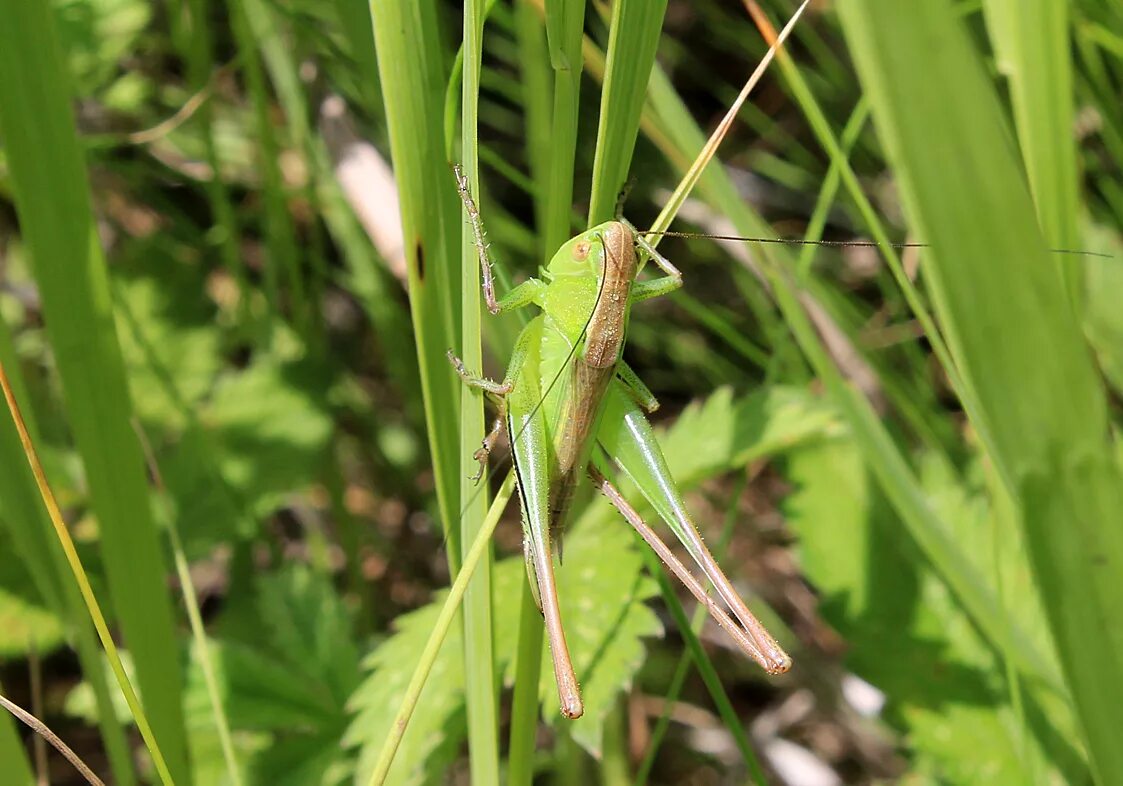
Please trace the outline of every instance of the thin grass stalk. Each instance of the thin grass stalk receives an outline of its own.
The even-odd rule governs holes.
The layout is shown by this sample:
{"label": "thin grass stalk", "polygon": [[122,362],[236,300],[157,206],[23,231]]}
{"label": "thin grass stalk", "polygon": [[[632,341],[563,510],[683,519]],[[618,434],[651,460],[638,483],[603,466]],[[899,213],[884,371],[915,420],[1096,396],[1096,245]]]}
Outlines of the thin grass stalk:
{"label": "thin grass stalk", "polygon": [[[542,12],[535,8],[530,0],[517,0],[515,10],[525,117],[525,146],[530,175],[533,184],[532,195],[534,204],[535,224],[541,245],[548,212],[548,183],[551,153],[550,139],[553,92]],[[545,261],[553,251],[540,245],[538,257]]]}
{"label": "thin grass stalk", "polygon": [[514,689],[512,701],[507,780],[509,786],[530,786],[533,780],[539,712],[539,692],[544,634],[543,619],[528,581],[523,586],[520,608]]}
{"label": "thin grass stalk", "polygon": [[[204,185],[213,220],[219,231],[218,244],[220,258],[238,287],[243,304],[249,296],[248,279],[238,246],[239,234],[235,212],[222,175],[221,163],[214,133],[213,94],[200,104],[196,116],[204,146],[204,154],[211,173]],[[187,0],[186,7],[189,13],[190,33],[186,42],[189,80],[194,91],[204,91],[210,85],[213,67],[213,45],[210,28],[210,0]]]}
{"label": "thin grass stalk", "polygon": [[[1074,130],[1075,120],[1073,66],[1070,51],[1070,4],[1048,0],[985,0],[982,6],[997,58],[997,68],[1007,79],[1019,143],[1042,232],[1051,248],[1079,248],[1078,217],[1079,206],[1077,152]],[[1079,257],[1059,259],[1074,305],[1082,303],[1083,265]]]}
{"label": "thin grass stalk", "polygon": [[[842,164],[840,160],[832,159],[807,225],[804,235],[806,239],[818,239],[822,237],[840,185]],[[843,159],[849,160],[850,152],[870,116],[869,101],[863,96],[856,105],[839,138],[840,151]],[[800,280],[807,281],[810,277],[812,264],[817,252],[816,246],[808,244],[801,248],[796,270]]]}
{"label": "thin grass stalk", "polygon": [[[279,168],[279,148],[270,115],[269,90],[260,59],[260,47],[254,34],[245,0],[232,0],[229,6],[231,27],[238,50],[254,115],[259,151],[257,165],[261,170],[263,198],[265,206],[264,234],[268,253],[262,267],[266,297],[272,318],[280,314],[280,290],[278,270],[294,270],[296,247],[295,233],[286,204],[283,181]],[[243,292],[243,304],[248,307],[250,292]]]}
{"label": "thin grass stalk", "polygon": [[[70,106],[70,87],[50,5],[2,0],[0,10],[5,22],[0,28],[0,121],[23,235],[32,257],[47,330],[62,384],[69,421],[86,474],[92,508],[98,520],[109,587],[152,722],[167,756],[167,766],[161,759],[162,777],[190,781],[182,702],[182,679],[172,606],[167,591],[163,555],[151,511],[142,458],[130,428],[131,406],[124,365],[115,329],[106,268],[93,221],[85,165]],[[155,740],[145,719],[146,742],[155,750]],[[107,630],[102,631],[103,643],[113,646]]]}
{"label": "thin grass stalk", "polygon": [[441,646],[458,611],[469,583],[485,552],[490,550],[490,539],[514,490],[515,475],[509,472],[492,503],[482,526],[468,551],[419,659],[418,665],[411,678],[402,702],[391,728],[390,736],[385,740],[367,786],[380,786],[384,783],[418,700]]}
{"label": "thin grass stalk", "polygon": [[[241,50],[248,62],[259,51],[275,88],[291,132],[294,147],[306,155],[312,138],[307,104],[289,42],[285,40],[277,21],[277,11],[270,5],[260,0],[239,0],[252,35],[251,50]],[[303,337],[311,340],[314,303],[310,298],[309,285],[305,280],[301,257],[291,247],[271,262],[276,263],[283,274],[287,285],[287,298],[293,322]],[[279,233],[292,232],[283,180],[275,159],[267,164],[277,170],[268,177],[267,187],[274,193],[267,195],[270,222],[276,224]],[[310,178],[304,189],[312,209],[318,213],[318,200],[315,193],[315,178]],[[310,242],[308,256],[314,267],[322,269],[322,262],[313,261],[317,253],[316,244]],[[282,236],[282,241],[294,242],[292,238]],[[262,120],[268,124],[268,116]],[[270,130],[264,130],[267,138]]]}
{"label": "thin grass stalk", "polygon": [[[41,721],[32,714],[0,694],[0,706],[26,725],[37,735],[37,739],[45,740],[51,744],[63,757],[67,759],[91,786],[105,786],[104,782],[99,778],[63,740]],[[40,779],[45,781],[48,773],[40,772]]]}
{"label": "thin grass stalk", "polygon": [[430,451],[450,567],[455,575],[461,557],[459,485],[460,452],[459,423],[460,381],[449,366],[446,355],[448,349],[461,347],[459,254],[461,209],[446,157],[442,133],[444,92],[447,81],[440,55],[442,48],[434,0],[372,0],[370,7],[395,176],[398,186],[413,327],[417,348]]}
{"label": "thin grass stalk", "polygon": [[[208,642],[198,602],[198,598],[175,518],[164,509],[162,518],[168,535],[177,576],[179,580],[187,615],[215,722],[215,727],[231,784],[241,786],[242,780],[235,753],[228,720],[219,689],[210,646]],[[140,422],[134,419],[134,426],[157,490],[162,500],[167,500],[167,492],[159,466]]]}
{"label": "thin grass stalk", "polygon": [[[38,786],[39,781],[33,771],[21,738],[16,726],[11,717],[2,717],[0,721],[0,761],[4,762],[6,770],[5,777],[10,777],[14,786]],[[0,691],[4,690],[0,685]]]}
{"label": "thin grass stalk", "polygon": [[[525,116],[525,146],[530,175],[528,192],[533,200],[538,241],[537,258],[548,260],[553,250],[544,245],[544,233],[553,201],[549,192],[552,152],[551,133],[552,127],[553,85],[542,11],[527,0],[517,0],[514,11]],[[540,699],[540,687],[544,630],[543,618],[535,600],[528,580],[522,587],[507,759],[507,782],[512,786],[530,786],[534,778]]]}
{"label": "thin grass stalk", "polygon": [[[651,733],[644,756],[636,770],[633,786],[643,786],[647,781],[662,742],[670,723],[672,706],[677,702],[689,671],[689,667],[694,656],[692,648],[680,653],[678,664],[664,697],[664,709]],[[711,548],[714,558],[719,564],[723,561],[738,518],[737,503],[748,484],[748,472],[742,472],[730,495],[730,503],[719,538]],[[708,618],[707,609],[701,604],[697,604],[689,624],[690,632],[696,640]]]}
{"label": "thin grass stalk", "polygon": [[604,786],[626,786],[630,785],[628,739],[626,728],[627,719],[625,697],[620,697],[605,719],[601,758],[599,764],[600,783]]}
{"label": "thin grass stalk", "polygon": [[163,784],[170,786],[174,783],[146,716],[125,671],[119,654],[62,516],[32,442],[4,366],[0,362],[0,387],[21,441],[25,455],[40,492],[43,501],[105,651],[115,676],[153,760],[154,765]]}
{"label": "thin grass stalk", "polygon": [[[707,166],[744,103],[763,75],[784,42],[795,27],[811,0],[804,0],[793,14],[742,88],[737,98],[713,132],[689,165],[683,177],[653,223],[650,231],[655,234],[668,228],[684,202],[701,178]],[[648,235],[648,242],[656,246],[662,238],[658,234]]]}
{"label": "thin grass stalk", "polygon": [[754,782],[760,786],[767,784],[762,768],[729,697],[713,664],[694,631],[673,585],[658,558],[650,549],[642,548],[641,552],[648,570],[658,581],[662,596],[677,628],[683,636],[688,649],[709,694],[725,726],[729,730]]}
{"label": "thin grass stalk", "polygon": [[[1103,676],[1123,672],[1123,560],[1123,476],[1109,434],[1108,403],[1060,274],[1037,227],[1037,215],[998,100],[965,32],[947,7],[931,0],[917,0],[906,10],[889,0],[850,0],[839,8],[859,73],[871,96],[875,118],[901,183],[906,213],[932,247],[927,268],[934,301],[964,375],[972,379],[996,443],[995,462],[1012,478],[1031,565],[1099,783],[1123,784],[1123,751],[1116,733],[1123,724],[1123,684]],[[919,51],[930,53],[921,68],[912,55]]]}
{"label": "thin grass stalk", "polygon": [[[103,657],[80,594],[69,573],[65,558],[41,503],[33,475],[27,465],[17,431],[9,419],[0,417],[0,462],[8,469],[0,474],[0,517],[7,529],[18,556],[24,560],[44,601],[65,623],[82,668],[84,678],[89,684],[95,697],[98,725],[113,777],[120,786],[132,786],[136,780],[130,747],[121,724],[117,721]],[[7,326],[0,319],[0,360],[9,371],[14,394],[27,414],[28,430],[34,442],[38,440],[38,432]]]}
{"label": "thin grass stalk", "polygon": [[342,33],[347,37],[349,45],[349,54],[355,62],[355,72],[364,76],[358,86],[361,92],[364,112],[370,114],[376,113],[381,102],[379,85],[377,77],[378,70],[373,36],[369,21],[369,11],[363,3],[352,0],[333,0]]}
{"label": "thin grass stalk", "polygon": [[[498,685],[495,671],[491,576],[493,558],[491,549],[486,547],[479,568],[468,585],[463,604],[464,652],[470,767],[473,783],[499,783],[498,724]],[[483,525],[487,509],[487,485],[471,480],[477,476],[478,464],[473,457],[484,436],[483,394],[480,390],[463,384],[460,393],[459,462],[461,513],[459,524],[464,559],[470,544]],[[484,17],[484,0],[467,0],[463,14],[463,53],[460,162],[471,190],[479,183],[477,126]],[[461,310],[462,358],[469,368],[482,369],[480,287],[480,250],[475,245],[472,226],[464,219],[461,228]]]}

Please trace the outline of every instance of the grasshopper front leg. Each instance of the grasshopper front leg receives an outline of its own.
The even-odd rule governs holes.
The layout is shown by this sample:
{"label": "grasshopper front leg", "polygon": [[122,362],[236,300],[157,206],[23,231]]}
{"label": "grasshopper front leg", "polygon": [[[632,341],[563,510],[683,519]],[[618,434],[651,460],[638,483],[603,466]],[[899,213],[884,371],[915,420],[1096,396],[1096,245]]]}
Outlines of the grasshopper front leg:
{"label": "grasshopper front leg", "polygon": [[547,285],[538,279],[532,278],[517,286],[501,298],[496,298],[492,261],[490,257],[486,234],[478,208],[471,194],[468,180],[460,166],[456,163],[454,170],[458,191],[473,231],[473,235],[479,259],[484,297],[490,314],[497,315],[533,303],[540,305]]}
{"label": "grasshopper front leg", "polygon": [[497,409],[497,416],[492,428],[485,437],[480,448],[473,456],[480,464],[479,472],[472,478],[476,483],[481,479],[486,468],[490,454],[503,429],[507,412],[507,398],[513,389],[525,363],[532,342],[537,340],[536,331],[529,330],[529,325],[518,337],[505,378],[501,383],[472,373],[465,366],[462,360],[448,349],[447,356],[457,373],[465,384],[479,389],[495,401]]}
{"label": "grasshopper front leg", "polygon": [[663,271],[665,275],[659,278],[636,282],[632,289],[631,296],[631,302],[637,302],[668,294],[682,287],[683,283],[683,277],[681,271],[644,239],[643,235],[632,225],[627,221],[623,222],[631,229],[636,244],[642,250],[653,263]]}

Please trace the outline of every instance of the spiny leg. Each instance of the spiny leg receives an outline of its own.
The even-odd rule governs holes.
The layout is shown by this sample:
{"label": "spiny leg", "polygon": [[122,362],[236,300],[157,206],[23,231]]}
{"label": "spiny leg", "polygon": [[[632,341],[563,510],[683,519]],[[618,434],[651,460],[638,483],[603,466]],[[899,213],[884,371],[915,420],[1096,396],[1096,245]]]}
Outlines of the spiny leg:
{"label": "spiny leg", "polygon": [[487,460],[506,423],[507,397],[513,389],[531,348],[538,337],[541,326],[541,318],[536,318],[521,332],[516,341],[507,373],[502,383],[474,374],[467,370],[462,360],[448,349],[447,356],[457,373],[465,384],[481,390],[495,402],[498,411],[496,419],[490,432],[485,436],[480,449],[475,452],[474,457],[480,464],[480,472],[472,479],[478,483],[486,468]]}
{"label": "spiny leg", "polygon": [[458,192],[462,201],[473,231],[474,241],[477,249],[483,282],[483,289],[486,302],[490,313],[495,314],[499,312],[499,304],[495,296],[495,292],[492,265],[486,240],[486,233],[475,201],[471,194],[469,181],[459,164],[454,164],[454,171]]}
{"label": "spiny leg", "polygon": [[591,462],[587,469],[595,487],[602,491],[612,504],[649,545],[676,577],[707,610],[716,623],[727,632],[744,652],[771,674],[786,672],[790,668],[791,660],[774,642],[768,641],[777,651],[766,654],[746,629],[731,618],[727,611],[716,603],[701,583],[685,566],[615,487]]}
{"label": "spiny leg", "polygon": [[506,397],[513,387],[513,380],[507,379],[502,383],[474,374],[467,370],[461,359],[448,350],[447,357],[464,383],[481,390],[495,402],[498,412],[492,428],[484,438],[480,448],[473,454],[473,458],[479,462],[479,470],[471,479],[478,484],[485,472],[490,454],[504,427],[506,416]]}
{"label": "spiny leg", "polygon": [[506,379],[501,383],[468,371],[462,360],[449,349],[446,354],[450,362],[464,383],[470,386],[479,389],[492,396],[503,398],[511,391],[513,384],[512,380]]}
{"label": "spiny leg", "polygon": [[490,455],[504,428],[506,420],[506,412],[505,399],[502,399],[499,407],[499,411],[491,429],[484,438],[480,448],[472,455],[479,464],[478,472],[472,477],[473,482],[478,484],[486,470]]}
{"label": "spiny leg", "polygon": [[471,194],[468,180],[459,164],[454,164],[454,170],[458,192],[462,201],[471,226],[481,269],[482,285],[486,304],[490,313],[494,315],[518,308],[533,302],[541,302],[546,285],[537,279],[532,278],[515,287],[501,298],[496,298],[492,261],[490,257],[486,234],[478,208]]}
{"label": "spiny leg", "polygon": [[667,294],[681,287],[683,283],[682,273],[668,260],[654,248],[632,224],[624,219],[620,220],[631,229],[635,242],[647,255],[666,275],[655,279],[635,282],[630,295],[631,302],[637,302]]}

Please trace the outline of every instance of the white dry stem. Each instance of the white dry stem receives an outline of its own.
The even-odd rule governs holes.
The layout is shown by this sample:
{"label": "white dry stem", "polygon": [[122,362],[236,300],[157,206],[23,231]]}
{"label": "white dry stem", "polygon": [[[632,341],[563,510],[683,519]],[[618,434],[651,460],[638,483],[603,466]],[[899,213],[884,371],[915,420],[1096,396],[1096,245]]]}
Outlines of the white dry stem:
{"label": "white dry stem", "polygon": [[402,235],[399,203],[396,184],[391,167],[372,144],[358,136],[344,101],[339,95],[331,95],[322,102],[320,111],[319,128],[333,162],[334,173],[347,200],[379,254],[386,262],[393,275],[405,286],[407,279],[407,268]]}

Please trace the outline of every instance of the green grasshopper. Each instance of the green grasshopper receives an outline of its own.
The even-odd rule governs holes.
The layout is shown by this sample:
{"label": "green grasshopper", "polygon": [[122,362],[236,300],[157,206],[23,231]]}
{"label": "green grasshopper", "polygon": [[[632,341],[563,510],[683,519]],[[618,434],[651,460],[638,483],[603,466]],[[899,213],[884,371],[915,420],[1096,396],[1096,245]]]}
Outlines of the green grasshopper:
{"label": "green grasshopper", "polygon": [[[465,383],[482,390],[496,401],[499,413],[476,456],[482,477],[490,453],[505,428],[511,445],[523,523],[526,561],[531,586],[545,621],[562,714],[573,719],[584,713],[580,690],[567,647],[555,583],[553,553],[574,493],[583,475],[587,475],[745,653],[771,674],[788,671],[792,660],[744,604],[708,550],[694,526],[645,414],[659,407],[654,396],[622,358],[631,305],[681,288],[683,275],[625,220],[609,221],[577,235],[559,248],[540,278],[531,278],[497,299],[482,221],[462,170],[455,168],[457,186],[472,228],[480,259],[485,301],[493,316],[534,303],[542,310],[520,333],[505,377],[501,383],[471,374],[450,350],[448,357]],[[604,475],[613,462],[633,479],[715,589],[725,608],[718,603]],[[642,264],[637,248],[665,274],[655,279],[637,280]]]}

